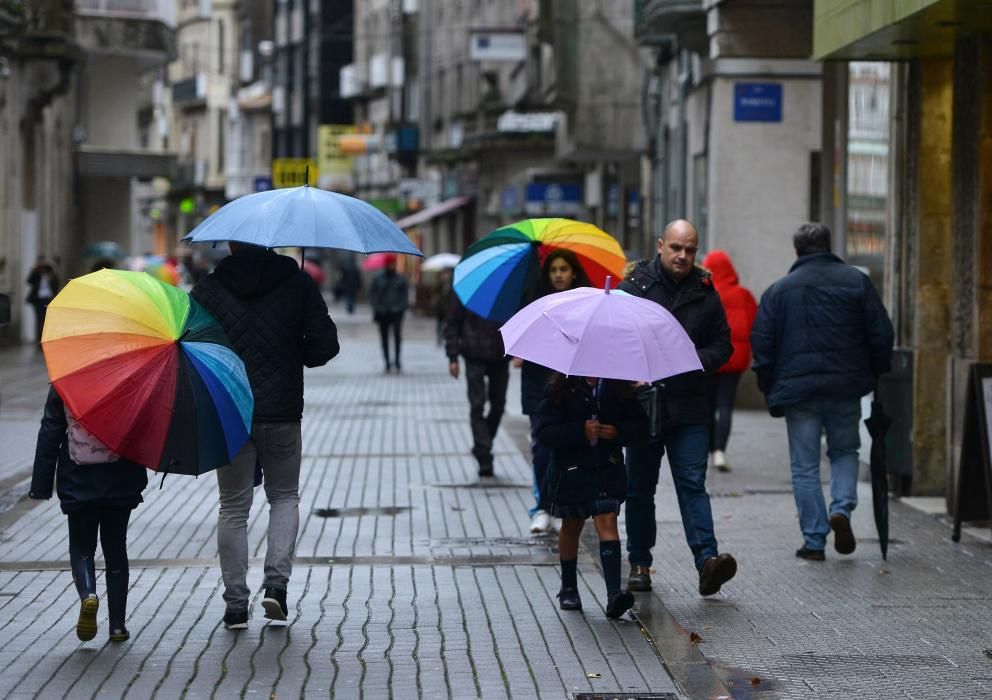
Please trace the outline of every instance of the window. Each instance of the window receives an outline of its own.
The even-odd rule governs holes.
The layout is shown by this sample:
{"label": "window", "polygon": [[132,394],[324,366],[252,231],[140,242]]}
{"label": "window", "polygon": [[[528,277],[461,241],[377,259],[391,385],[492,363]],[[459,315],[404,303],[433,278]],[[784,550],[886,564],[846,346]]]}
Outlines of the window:
{"label": "window", "polygon": [[223,74],[225,71],[225,28],[223,20],[219,19],[218,22],[218,73]]}

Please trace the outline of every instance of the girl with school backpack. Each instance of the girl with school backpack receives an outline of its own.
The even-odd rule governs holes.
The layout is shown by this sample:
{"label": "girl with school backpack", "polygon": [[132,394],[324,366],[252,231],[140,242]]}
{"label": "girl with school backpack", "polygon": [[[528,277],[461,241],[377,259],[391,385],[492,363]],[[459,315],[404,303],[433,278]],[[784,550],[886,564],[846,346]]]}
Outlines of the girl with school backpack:
{"label": "girl with school backpack", "polygon": [[62,510],[68,519],[70,567],[80,600],[80,610],[76,626],[77,637],[84,642],[96,636],[99,604],[96,585],[95,557],[96,543],[99,535],[106,564],[106,579],[110,641],[126,641],[130,637],[125,625],[129,570],[126,546],[126,534],[131,511],[142,501],[142,492],[147,484],[145,467],[120,458],[83,428],[69,413],[54,388],[50,388],[39,433],[29,496],[33,499],[51,499],[54,483]]}

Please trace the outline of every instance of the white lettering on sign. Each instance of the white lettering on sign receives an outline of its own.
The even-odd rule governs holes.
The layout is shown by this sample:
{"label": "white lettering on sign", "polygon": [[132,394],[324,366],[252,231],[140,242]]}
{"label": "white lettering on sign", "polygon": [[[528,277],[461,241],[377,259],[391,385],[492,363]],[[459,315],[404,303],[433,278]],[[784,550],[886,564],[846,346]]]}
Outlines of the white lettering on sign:
{"label": "white lettering on sign", "polygon": [[740,101],[742,105],[750,107],[773,107],[778,103],[773,98],[750,97],[742,97]]}

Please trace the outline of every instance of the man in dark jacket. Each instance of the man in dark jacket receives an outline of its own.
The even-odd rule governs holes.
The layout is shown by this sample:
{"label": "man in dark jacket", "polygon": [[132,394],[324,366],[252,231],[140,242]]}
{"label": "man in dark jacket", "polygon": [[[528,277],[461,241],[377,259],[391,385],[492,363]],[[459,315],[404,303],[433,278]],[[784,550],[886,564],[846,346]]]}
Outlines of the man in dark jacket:
{"label": "man in dark jacket", "polygon": [[216,270],[198,283],[191,294],[220,322],[246,367],[255,402],[251,438],[231,464],[217,469],[219,492],[218,547],[225,588],[224,597],[227,607],[224,620],[228,629],[246,629],[250,591],[246,583],[248,564],[247,520],[252,501],[256,463],[261,466],[269,509],[263,605],[267,619],[285,620],[288,614],[286,595],[299,524],[299,478],[302,454],[301,423],[303,408],[303,367],[320,367],[337,355],[339,348],[336,328],[315,282],[293,259],[263,248],[231,242],[232,255],[221,261]]}
{"label": "man in dark jacket", "polygon": [[[457,380],[459,376],[459,354],[465,359],[471,427],[473,436],[472,453],[478,463],[478,473],[480,477],[493,476],[492,445],[504,411],[509,374],[509,360],[506,356],[498,324],[487,320],[466,309],[455,293],[452,296],[444,328],[445,351],[449,361],[449,374]],[[488,393],[489,414],[483,414]]]}
{"label": "man in dark jacket", "polygon": [[[850,524],[850,515],[857,503],[860,398],[875,389],[879,376],[889,370],[894,339],[893,325],[869,277],[830,253],[830,230],[820,223],[802,225],[793,237],[798,259],[785,277],[776,282],[763,293],[751,338],[754,369],[772,415],[787,417],[793,488],[805,544],[795,554],[807,560],[823,561],[827,534],[833,529],[836,552],[849,555],[857,546]],[[825,429],[831,468],[831,502],[828,517],[820,480],[820,443]]]}
{"label": "man in dark jacket", "polygon": [[709,274],[694,265],[698,244],[698,233],[690,221],[676,220],[667,226],[659,239],[657,258],[639,262],[620,286],[621,290],[656,302],[671,312],[694,342],[703,370],[683,374],[667,379],[658,386],[662,434],[657,441],[627,448],[628,492],[626,506],[627,547],[631,570],[627,585],[631,591],[651,591],[651,550],[656,540],[655,495],[662,458],[667,450],[686,537],[699,573],[699,591],[701,595],[713,595],[736,574],[737,564],[731,554],[719,554],[714,531],[710,500],[705,488],[711,416],[705,374],[714,373],[730,358],[733,349],[724,310]]}

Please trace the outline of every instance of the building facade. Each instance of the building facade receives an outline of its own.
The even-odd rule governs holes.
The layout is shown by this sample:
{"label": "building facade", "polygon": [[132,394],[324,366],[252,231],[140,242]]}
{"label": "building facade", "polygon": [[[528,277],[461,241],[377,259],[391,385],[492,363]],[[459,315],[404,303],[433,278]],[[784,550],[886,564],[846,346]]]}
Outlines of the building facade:
{"label": "building facade", "polygon": [[888,170],[884,217],[886,228],[880,242],[886,302],[895,322],[905,380],[905,397],[909,405],[907,449],[911,457],[911,489],[914,494],[946,496],[952,507],[959,469],[967,380],[973,363],[992,361],[992,206],[989,191],[992,180],[992,154],[987,147],[992,123],[992,6],[982,2],[964,3],[947,0],[915,0],[899,3],[870,0],[815,0],[813,57],[831,62],[885,61],[889,63]]}

